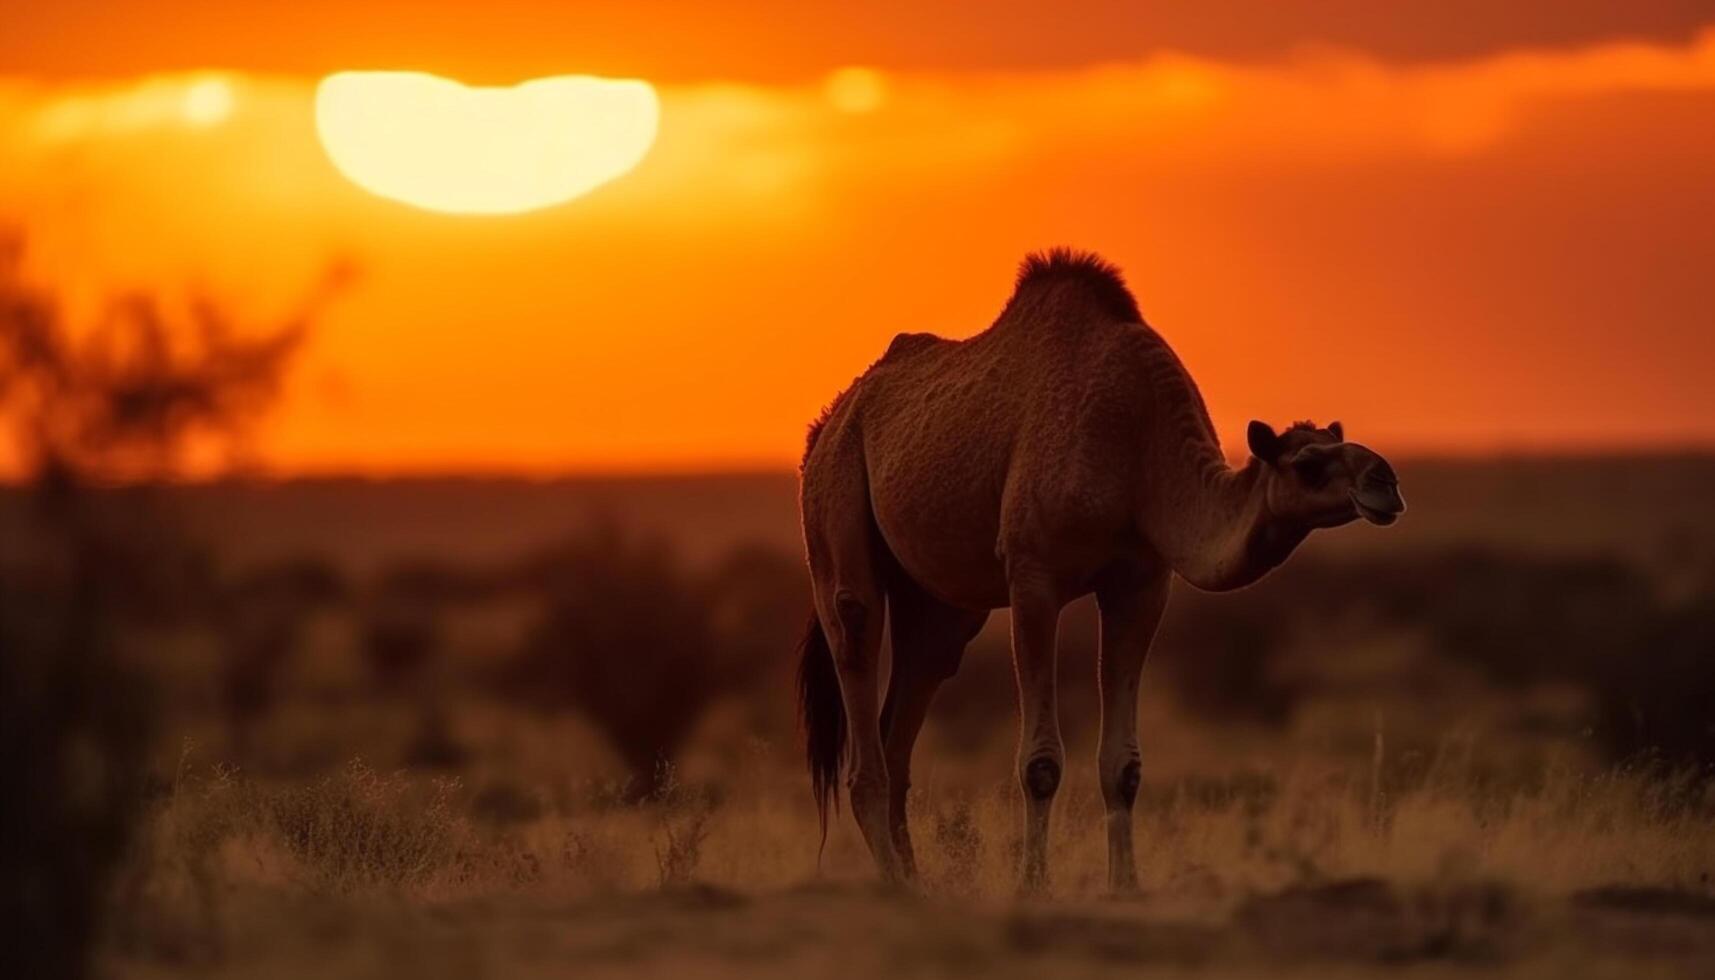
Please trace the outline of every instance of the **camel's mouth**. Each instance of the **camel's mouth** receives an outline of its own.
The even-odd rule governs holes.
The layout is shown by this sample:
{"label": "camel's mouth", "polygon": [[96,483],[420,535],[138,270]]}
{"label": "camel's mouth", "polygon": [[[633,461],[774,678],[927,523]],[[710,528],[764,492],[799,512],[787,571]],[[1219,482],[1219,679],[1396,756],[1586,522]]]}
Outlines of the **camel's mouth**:
{"label": "camel's mouth", "polygon": [[1405,509],[1405,505],[1396,488],[1387,486],[1386,488],[1368,488],[1363,492],[1352,492],[1350,498],[1360,517],[1372,524],[1379,526],[1387,526],[1396,522]]}

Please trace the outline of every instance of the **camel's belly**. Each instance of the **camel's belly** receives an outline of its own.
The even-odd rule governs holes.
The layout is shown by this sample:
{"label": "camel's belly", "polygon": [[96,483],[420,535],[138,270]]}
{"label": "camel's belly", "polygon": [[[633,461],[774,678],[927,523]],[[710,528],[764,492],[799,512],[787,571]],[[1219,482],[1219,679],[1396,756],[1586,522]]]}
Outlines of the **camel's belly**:
{"label": "camel's belly", "polygon": [[[969,455],[948,452],[935,463],[870,466],[872,511],[887,547],[902,568],[928,592],[951,604],[970,609],[996,609],[1011,605],[1006,561],[999,553],[1002,542],[1002,501],[1008,482],[1007,466],[981,467]],[[1139,557],[1128,552],[1123,509],[1092,485],[1084,486],[1073,507],[1056,498],[1035,499],[1041,519],[1007,529],[1005,546],[1048,576],[1052,586],[1068,598],[1087,592],[1099,571],[1115,561]]]}
{"label": "camel's belly", "polygon": [[1001,608],[1009,604],[1005,568],[996,553],[999,525],[1001,478],[963,470],[956,462],[914,471],[912,467],[878,468],[872,475],[871,497],[876,521],[890,552],[906,572],[927,591],[948,603],[971,609]]}
{"label": "camel's belly", "polygon": [[901,568],[929,593],[950,604],[970,609],[992,609],[1005,607],[1009,603],[1007,581],[1003,565],[994,553],[991,532],[987,550],[973,545],[971,538],[936,537],[932,529],[916,529],[895,525],[891,532],[884,522],[882,529],[883,536]]}

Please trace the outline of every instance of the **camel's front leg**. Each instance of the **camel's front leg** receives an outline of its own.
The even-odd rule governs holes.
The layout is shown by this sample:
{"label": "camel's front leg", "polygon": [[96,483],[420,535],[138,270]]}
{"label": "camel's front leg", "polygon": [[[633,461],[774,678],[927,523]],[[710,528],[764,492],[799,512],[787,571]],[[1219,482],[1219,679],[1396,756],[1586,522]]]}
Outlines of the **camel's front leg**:
{"label": "camel's front leg", "polygon": [[1118,893],[1137,889],[1137,874],[1133,843],[1133,807],[1140,783],[1141,763],[1137,733],[1137,713],[1140,673],[1167,600],[1170,577],[1166,571],[1129,570],[1112,576],[1097,587],[1097,598],[1101,614],[1100,665],[1101,728],[1098,754],[1099,776],[1106,812],[1110,888]]}
{"label": "camel's front leg", "polygon": [[1021,890],[1029,894],[1043,890],[1047,881],[1047,846],[1051,805],[1062,779],[1064,751],[1058,724],[1056,692],[1056,632],[1062,602],[1045,579],[1013,573],[1011,585],[1012,643],[1021,714],[1021,732],[1018,753],[1018,773],[1025,801],[1024,844],[1021,871]]}

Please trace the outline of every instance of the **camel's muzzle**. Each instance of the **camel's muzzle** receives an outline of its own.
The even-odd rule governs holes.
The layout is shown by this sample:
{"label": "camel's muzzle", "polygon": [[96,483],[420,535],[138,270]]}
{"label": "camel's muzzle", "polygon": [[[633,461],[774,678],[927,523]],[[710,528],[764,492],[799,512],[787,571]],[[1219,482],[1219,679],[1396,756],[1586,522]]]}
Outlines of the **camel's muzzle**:
{"label": "camel's muzzle", "polygon": [[1360,487],[1350,495],[1359,515],[1368,522],[1380,526],[1392,525],[1407,508],[1396,482],[1371,475],[1365,479]]}

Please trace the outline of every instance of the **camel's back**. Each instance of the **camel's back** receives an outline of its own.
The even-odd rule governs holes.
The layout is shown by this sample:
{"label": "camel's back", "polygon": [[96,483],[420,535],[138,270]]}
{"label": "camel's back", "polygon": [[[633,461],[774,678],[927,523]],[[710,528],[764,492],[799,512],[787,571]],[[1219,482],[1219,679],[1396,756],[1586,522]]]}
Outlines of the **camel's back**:
{"label": "camel's back", "polygon": [[862,444],[873,493],[908,484],[916,496],[928,497],[937,489],[984,487],[994,484],[1003,471],[1017,420],[1018,393],[1007,377],[1011,364],[990,345],[977,340],[953,341],[918,333],[897,337],[887,353],[854,387],[852,408],[862,433]]}
{"label": "camel's back", "polygon": [[1111,538],[1128,528],[1145,430],[1163,402],[1201,400],[1164,340],[1145,325],[1116,270],[1091,257],[1056,254],[1027,260],[1014,295],[993,325],[967,340],[949,340],[926,334],[902,334],[835,404],[826,420],[827,442],[806,459],[806,489],[816,480],[820,458],[830,480],[835,460],[859,461],[875,523],[897,559],[925,588],[964,605],[1002,604],[1006,582],[996,553],[1003,525],[1044,518],[1062,523],[1060,532]]}
{"label": "camel's back", "polygon": [[1019,446],[1057,445],[1062,467],[1078,441],[1102,435],[1090,428],[1109,401],[1135,404],[1139,390],[1125,378],[1113,378],[1114,368],[1139,341],[1137,324],[1123,324],[1091,311],[1072,309],[1062,322],[1008,323],[1004,318],[989,330],[961,342],[921,334],[900,335],[851,392],[873,488],[882,493],[895,479],[909,482],[913,494],[926,484],[983,492],[997,500],[1009,470],[1016,465]]}
{"label": "camel's back", "polygon": [[967,340],[950,340],[927,333],[896,334],[885,353],[837,400],[824,422],[860,422],[866,454],[878,455],[879,466],[920,456],[944,469],[1004,464],[1019,435],[1032,427],[1064,422],[1063,413],[1089,401],[1090,388],[1102,386],[1116,356],[1141,343],[1161,343],[1147,328],[1118,270],[1094,255],[1058,250],[1026,258],[1012,296],[992,326]]}
{"label": "camel's back", "polygon": [[849,392],[851,420],[859,431],[875,519],[892,551],[923,585],[947,598],[973,606],[1004,601],[1004,578],[996,553],[1005,498],[1027,494],[1037,499],[1076,495],[1082,502],[1116,500],[1125,480],[1113,451],[1116,421],[1138,404],[1137,372],[1126,369],[1127,351],[1145,340],[1145,329],[1097,303],[1086,302],[1073,283],[1013,302],[990,329],[963,342],[903,334]]}

